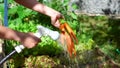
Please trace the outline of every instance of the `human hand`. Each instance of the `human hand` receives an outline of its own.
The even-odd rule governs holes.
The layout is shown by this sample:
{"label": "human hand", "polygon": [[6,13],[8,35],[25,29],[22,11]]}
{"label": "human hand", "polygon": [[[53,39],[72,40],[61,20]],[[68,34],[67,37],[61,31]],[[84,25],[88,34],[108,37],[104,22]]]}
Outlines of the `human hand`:
{"label": "human hand", "polygon": [[59,28],[60,24],[60,20],[58,19],[64,18],[61,13],[57,12],[55,12],[54,15],[51,16],[51,24],[56,27]]}
{"label": "human hand", "polygon": [[36,0],[29,0],[31,1],[27,0],[15,0],[16,2],[20,4],[25,6],[26,7],[38,12],[39,12],[48,16],[51,17],[51,21],[52,25],[58,28],[59,28],[60,24],[60,23],[59,19],[64,17],[62,15],[62,14],[55,10],[41,3],[40,3]]}
{"label": "human hand", "polygon": [[21,41],[20,39],[21,44],[28,48],[32,48],[36,46],[41,40],[35,36],[34,37],[33,33],[23,33],[19,36],[21,37]]}
{"label": "human hand", "polygon": [[38,44],[41,40],[32,33],[26,33],[13,30],[9,28],[3,27],[5,26],[0,26],[0,38],[4,39],[17,41],[21,43],[23,45],[28,48],[32,48]]}

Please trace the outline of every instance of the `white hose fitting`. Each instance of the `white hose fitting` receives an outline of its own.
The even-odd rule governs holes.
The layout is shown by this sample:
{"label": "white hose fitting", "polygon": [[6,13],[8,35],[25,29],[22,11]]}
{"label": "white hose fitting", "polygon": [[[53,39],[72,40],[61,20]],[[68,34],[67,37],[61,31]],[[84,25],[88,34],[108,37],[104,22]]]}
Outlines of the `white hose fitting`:
{"label": "white hose fitting", "polygon": [[20,46],[16,46],[15,49],[17,52],[18,53],[22,52],[22,51],[25,47],[22,45],[18,45]]}

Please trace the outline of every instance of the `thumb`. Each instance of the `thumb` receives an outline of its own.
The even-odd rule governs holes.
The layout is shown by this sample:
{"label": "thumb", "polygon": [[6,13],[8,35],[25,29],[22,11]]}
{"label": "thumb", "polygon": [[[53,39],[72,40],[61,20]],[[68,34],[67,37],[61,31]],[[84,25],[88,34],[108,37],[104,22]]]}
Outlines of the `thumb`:
{"label": "thumb", "polygon": [[60,22],[61,21],[57,20],[54,25],[55,27],[59,28],[60,26]]}

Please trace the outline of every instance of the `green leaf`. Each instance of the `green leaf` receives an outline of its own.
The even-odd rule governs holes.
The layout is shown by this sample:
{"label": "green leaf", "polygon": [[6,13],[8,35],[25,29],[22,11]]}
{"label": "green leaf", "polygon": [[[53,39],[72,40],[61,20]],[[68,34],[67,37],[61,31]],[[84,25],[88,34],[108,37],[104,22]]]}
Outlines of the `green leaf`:
{"label": "green leaf", "polygon": [[77,9],[78,8],[76,4],[73,4],[72,7],[73,9]]}
{"label": "green leaf", "polygon": [[10,9],[9,10],[9,14],[12,15],[16,13],[17,12],[17,8],[19,7],[14,7]]}
{"label": "green leaf", "polygon": [[17,18],[16,21],[16,23],[22,23],[22,22],[21,18]]}
{"label": "green leaf", "polygon": [[13,3],[15,1],[13,0],[8,0],[9,3]]}
{"label": "green leaf", "polygon": [[0,4],[0,19],[2,19],[4,14],[4,5],[2,4]]}
{"label": "green leaf", "polygon": [[70,14],[72,18],[77,20],[77,15],[74,13],[72,13]]}
{"label": "green leaf", "polygon": [[17,11],[19,18],[21,18],[21,19],[25,17],[25,13],[23,11],[25,10],[24,7],[20,6],[18,6]]}

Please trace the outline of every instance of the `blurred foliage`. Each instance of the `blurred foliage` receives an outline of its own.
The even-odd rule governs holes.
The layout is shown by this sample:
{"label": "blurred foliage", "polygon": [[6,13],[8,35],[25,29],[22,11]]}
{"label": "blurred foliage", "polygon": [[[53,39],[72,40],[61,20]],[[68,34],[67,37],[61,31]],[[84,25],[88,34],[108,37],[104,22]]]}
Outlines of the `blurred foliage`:
{"label": "blurred foliage", "polygon": [[[65,18],[65,20],[61,20],[61,22],[67,22],[71,27],[74,31],[79,41],[79,44],[75,45],[75,47],[80,58],[81,64],[81,62],[86,63],[88,62],[88,60],[92,59],[92,58],[87,58],[87,60],[81,58],[85,58],[82,53],[84,53],[97,47],[99,47],[105,55],[109,56],[110,58],[119,63],[120,63],[120,58],[119,60],[120,52],[120,43],[119,45],[120,39],[120,22],[119,24],[120,20],[118,19],[116,19],[110,18],[106,16],[93,16],[81,15],[77,15],[73,12],[69,12],[68,10],[68,6],[69,0],[55,0],[57,1],[51,0],[39,0],[39,1],[56,10],[62,13]],[[13,0],[9,0],[9,27],[15,30],[17,30],[23,32],[35,32],[36,30],[36,25],[42,25],[49,28],[53,30],[59,30],[57,29],[51,25],[51,22],[49,17],[45,15],[39,13],[26,8],[13,2]],[[35,56],[38,55],[42,55],[59,56],[62,51],[62,48],[54,41],[51,38],[47,37],[42,37],[42,42],[36,47],[32,49],[25,49],[25,50],[22,54],[14,56],[14,58],[20,56],[27,56],[31,55]],[[19,44],[19,42],[14,41],[10,40],[12,41],[5,41],[6,49],[6,53],[8,53],[12,51],[13,50],[13,46],[15,46]],[[0,0],[0,8],[1,9],[0,12],[0,17],[3,17],[3,3],[2,0]],[[74,4],[73,6],[75,10],[77,8]],[[64,61],[60,63],[64,64],[65,58],[64,59],[62,58]],[[87,57],[88,57],[88,52],[87,54],[86,58]],[[96,57],[92,57],[94,58]]]}
{"label": "blurred foliage", "polygon": [[[95,45],[91,48],[93,48],[97,46],[102,50],[102,52],[109,56],[110,58],[115,60],[115,62],[118,58],[115,57],[120,56],[119,46],[119,42],[120,40],[118,39],[119,37],[119,33],[120,35],[119,30],[120,32],[119,27],[119,22],[120,20],[118,19],[108,18],[110,17],[104,16],[94,16],[92,17],[84,15],[80,15],[79,17],[80,23],[81,21],[80,28],[80,35],[81,33],[80,38],[80,43],[81,47],[82,47],[84,46],[82,45],[87,46],[87,42],[90,47],[89,40],[91,39],[94,44],[92,45]],[[80,48],[82,49],[84,48]]]}

